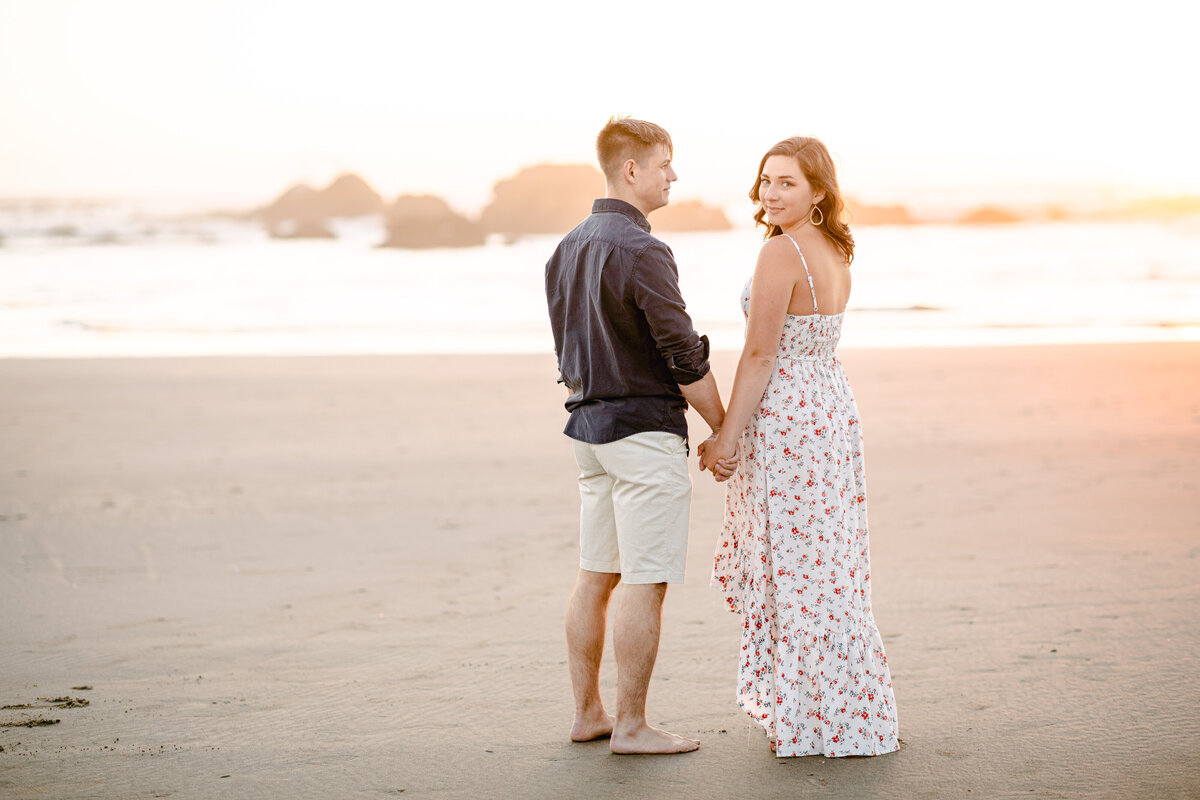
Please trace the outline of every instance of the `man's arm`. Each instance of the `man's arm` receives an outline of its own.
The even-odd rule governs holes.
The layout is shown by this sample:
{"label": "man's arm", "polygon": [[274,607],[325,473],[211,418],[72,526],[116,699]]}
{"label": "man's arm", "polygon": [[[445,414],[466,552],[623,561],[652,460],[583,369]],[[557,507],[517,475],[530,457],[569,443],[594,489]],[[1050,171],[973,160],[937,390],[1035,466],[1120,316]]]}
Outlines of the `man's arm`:
{"label": "man's arm", "polygon": [[716,382],[710,369],[700,380],[685,384],[680,384],[680,389],[688,403],[699,412],[712,430],[711,435],[697,446],[701,470],[710,469],[717,481],[723,481],[729,478],[737,469],[740,454],[736,452],[734,457],[725,461],[715,461],[708,457],[707,449],[714,443],[723,423],[724,411]]}
{"label": "man's arm", "polygon": [[707,338],[699,335],[694,329],[678,287],[678,272],[669,248],[659,243],[646,249],[640,256],[633,283],[634,300],[644,313],[654,339],[687,403],[695,409],[709,425],[715,435],[720,430],[724,416],[724,408],[709,363],[709,344]]}
{"label": "man's arm", "polygon": [[719,433],[724,417],[724,409],[713,374],[710,369],[700,380],[685,384],[680,384],[680,389],[689,405],[695,409],[710,427],[714,436]]}
{"label": "man's arm", "polygon": [[709,341],[695,331],[678,286],[678,273],[672,254],[665,244],[657,242],[641,251],[631,281],[632,300],[643,313],[658,351],[666,361],[673,377],[679,386],[700,380],[709,370]]}

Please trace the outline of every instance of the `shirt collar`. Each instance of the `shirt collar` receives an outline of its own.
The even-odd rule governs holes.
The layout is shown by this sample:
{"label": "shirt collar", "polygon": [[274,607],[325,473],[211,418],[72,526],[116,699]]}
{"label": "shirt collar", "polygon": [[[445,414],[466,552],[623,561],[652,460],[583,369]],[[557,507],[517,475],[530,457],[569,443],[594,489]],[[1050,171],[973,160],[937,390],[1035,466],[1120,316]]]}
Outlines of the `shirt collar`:
{"label": "shirt collar", "polygon": [[613,198],[601,198],[593,200],[592,213],[615,212],[623,214],[644,231],[650,232],[651,228],[650,224],[643,213],[635,207],[625,201]]}

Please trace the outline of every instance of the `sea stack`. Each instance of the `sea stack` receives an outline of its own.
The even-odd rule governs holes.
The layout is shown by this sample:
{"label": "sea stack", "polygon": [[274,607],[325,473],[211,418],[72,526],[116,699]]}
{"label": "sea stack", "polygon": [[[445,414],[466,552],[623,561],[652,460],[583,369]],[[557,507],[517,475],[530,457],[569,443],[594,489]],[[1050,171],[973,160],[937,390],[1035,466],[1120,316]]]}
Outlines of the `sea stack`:
{"label": "sea stack", "polygon": [[379,194],[357,175],[347,173],[338,177],[322,190],[316,190],[306,184],[297,184],[284,191],[276,200],[258,212],[272,236],[278,238],[329,238],[333,236],[328,220],[338,217],[355,217],[381,213],[384,209],[384,202]]}
{"label": "sea stack", "polygon": [[654,232],[670,232],[717,231],[729,230],[733,227],[724,211],[718,207],[710,206],[698,200],[688,200],[670,204],[653,212],[649,219]]}
{"label": "sea stack", "polygon": [[587,165],[567,165],[541,164],[525,168],[513,177],[499,181],[494,185],[492,202],[482,211],[481,224],[485,231],[505,234],[511,236],[527,234],[564,233],[570,230],[590,213],[592,200],[605,195],[605,179],[597,168]]}
{"label": "sea stack", "polygon": [[1004,224],[1020,222],[1021,218],[1007,209],[996,206],[981,206],[968,213],[959,220],[960,224]]}
{"label": "sea stack", "polygon": [[485,235],[481,226],[452,210],[443,199],[431,195],[402,195],[386,211],[387,238],[382,246],[405,248],[468,247],[484,244]]}
{"label": "sea stack", "polygon": [[907,207],[900,205],[875,205],[859,202],[851,198],[847,198],[846,203],[848,214],[848,222],[851,226],[856,225],[911,225],[917,222]]}

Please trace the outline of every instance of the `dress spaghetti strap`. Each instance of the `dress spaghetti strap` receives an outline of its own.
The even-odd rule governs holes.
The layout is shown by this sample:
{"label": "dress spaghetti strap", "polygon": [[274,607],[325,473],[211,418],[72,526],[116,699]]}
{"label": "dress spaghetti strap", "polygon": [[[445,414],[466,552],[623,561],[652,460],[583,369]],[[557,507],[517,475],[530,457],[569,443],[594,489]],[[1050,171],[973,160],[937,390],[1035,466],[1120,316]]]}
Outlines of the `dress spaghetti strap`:
{"label": "dress spaghetti strap", "polygon": [[781,233],[791,241],[800,257],[805,271],[812,298],[813,308],[813,314],[819,313],[815,291],[812,278],[810,273],[804,256],[798,245],[792,237],[785,233]]}

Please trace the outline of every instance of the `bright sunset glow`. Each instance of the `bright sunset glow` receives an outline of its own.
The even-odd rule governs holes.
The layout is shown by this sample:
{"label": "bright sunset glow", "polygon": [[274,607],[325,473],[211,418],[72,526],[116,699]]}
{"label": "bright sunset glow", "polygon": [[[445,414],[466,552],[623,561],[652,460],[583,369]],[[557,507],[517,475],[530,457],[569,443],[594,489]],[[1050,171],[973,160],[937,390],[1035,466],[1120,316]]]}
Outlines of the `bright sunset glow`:
{"label": "bright sunset glow", "polygon": [[741,200],[760,152],[787,134],[818,134],[836,155],[847,192],[875,201],[930,203],[941,197],[1001,198],[1200,193],[1200,172],[1191,85],[1199,69],[1191,41],[1198,12],[1179,3],[1141,3],[1131,15],[1076,4],[1027,2],[990,6],[956,3],[722,6],[717,10],[690,3],[319,3],[6,0],[0,7],[0,92],[4,131],[0,151],[0,195],[89,195],[191,198],[234,203],[258,203],[299,179],[321,184],[343,170],[356,170],[386,194],[431,191],[472,212],[486,203],[494,181],[534,162],[593,162],[592,139],[610,113],[630,113],[664,124],[676,139],[677,194],[727,205]]}

